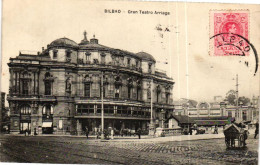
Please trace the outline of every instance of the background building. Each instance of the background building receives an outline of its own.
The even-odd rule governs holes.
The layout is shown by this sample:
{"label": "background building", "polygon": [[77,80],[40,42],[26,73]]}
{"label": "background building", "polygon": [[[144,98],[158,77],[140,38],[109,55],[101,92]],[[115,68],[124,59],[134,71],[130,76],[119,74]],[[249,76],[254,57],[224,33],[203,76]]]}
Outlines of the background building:
{"label": "background building", "polygon": [[93,131],[100,127],[101,123],[101,97],[103,93],[105,128],[112,127],[117,130],[126,129],[136,129],[141,128],[147,131],[150,120],[151,98],[153,103],[153,118],[156,122],[157,126],[160,126],[160,120],[164,120],[163,116],[173,112],[172,90],[174,83],[172,79],[167,76],[165,72],[158,71],[155,66],[156,62],[152,55],[144,52],[134,53],[122,50],[107,47],[100,44],[98,40],[94,37],[89,41],[84,32],[84,38],[79,44],[67,38],[61,38],[54,41],[47,45],[47,49],[42,48],[42,52],[35,55],[21,52],[16,58],[10,58],[9,66],[10,70],[10,91],[8,97],[10,110],[11,126],[10,131],[13,133],[22,133],[26,130],[35,131],[40,134],[54,133],[55,134],[80,134],[87,126],[89,131]]}
{"label": "background building", "polygon": [[3,92],[1,92],[0,99],[0,132],[2,132],[3,124],[4,115],[5,111],[5,93]]}
{"label": "background building", "polygon": [[251,121],[252,124],[256,123],[257,120],[259,120],[259,97],[253,97],[250,105],[242,105],[242,103],[239,104],[239,106],[231,105],[224,101],[220,99],[218,99],[222,97],[218,96],[214,98],[215,102],[197,102],[193,100],[183,99],[176,101],[174,101],[174,105],[175,109],[173,114],[176,115],[186,115],[190,117],[195,121],[197,125],[206,126],[212,126],[217,125],[222,126],[231,123],[231,121],[236,120],[236,122],[247,121]]}

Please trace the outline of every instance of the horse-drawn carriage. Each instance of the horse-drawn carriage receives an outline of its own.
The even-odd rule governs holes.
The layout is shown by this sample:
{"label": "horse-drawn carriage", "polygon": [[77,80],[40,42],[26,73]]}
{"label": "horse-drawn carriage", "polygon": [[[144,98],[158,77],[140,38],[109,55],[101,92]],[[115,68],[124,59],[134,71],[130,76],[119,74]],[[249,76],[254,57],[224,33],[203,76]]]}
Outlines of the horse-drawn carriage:
{"label": "horse-drawn carriage", "polygon": [[232,124],[228,126],[224,131],[226,147],[229,148],[241,148],[245,147],[246,143],[246,140],[248,135],[248,131],[246,130],[242,127],[240,127],[235,124]]}

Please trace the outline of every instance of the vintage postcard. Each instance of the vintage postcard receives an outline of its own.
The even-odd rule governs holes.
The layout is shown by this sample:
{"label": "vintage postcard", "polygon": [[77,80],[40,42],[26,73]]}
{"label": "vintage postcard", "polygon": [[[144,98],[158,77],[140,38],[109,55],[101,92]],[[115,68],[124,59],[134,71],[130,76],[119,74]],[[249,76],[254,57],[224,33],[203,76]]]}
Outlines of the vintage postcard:
{"label": "vintage postcard", "polygon": [[66,0],[2,0],[1,95],[0,114],[0,162],[5,163],[11,162],[20,163],[76,164],[237,164],[258,164],[259,132],[260,86],[259,58],[260,48],[260,4],[198,3],[182,2],[113,1]]}

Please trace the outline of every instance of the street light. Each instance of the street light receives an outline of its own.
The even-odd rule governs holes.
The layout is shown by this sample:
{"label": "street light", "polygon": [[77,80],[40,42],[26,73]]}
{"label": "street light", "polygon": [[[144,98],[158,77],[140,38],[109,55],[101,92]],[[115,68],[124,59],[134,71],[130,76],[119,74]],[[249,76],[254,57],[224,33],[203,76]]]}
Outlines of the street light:
{"label": "street light", "polygon": [[103,71],[101,71],[101,138],[103,141],[104,137],[104,111],[103,96]]}
{"label": "street light", "polygon": [[149,85],[151,97],[150,108],[151,106],[150,110],[151,108],[151,112],[150,115],[151,113],[150,120],[149,131],[149,135],[154,135],[154,130],[153,115],[153,91],[152,93],[153,89],[153,79],[151,79],[151,82],[150,80]]}

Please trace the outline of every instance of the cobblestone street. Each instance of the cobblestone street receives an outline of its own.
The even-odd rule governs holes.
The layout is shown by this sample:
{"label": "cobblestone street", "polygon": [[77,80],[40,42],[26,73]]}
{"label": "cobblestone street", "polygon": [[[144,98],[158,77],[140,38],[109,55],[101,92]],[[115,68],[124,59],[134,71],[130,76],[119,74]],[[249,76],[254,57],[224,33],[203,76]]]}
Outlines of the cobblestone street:
{"label": "cobblestone street", "polygon": [[12,136],[4,135],[6,136],[1,136],[1,162],[22,162],[45,163],[61,163],[108,164],[223,164],[257,164],[258,158],[258,139],[253,139],[253,135],[250,135],[247,141],[247,150],[226,150],[223,138],[219,139],[197,140],[191,141],[169,142],[148,142],[136,140],[137,141],[112,141],[112,140],[101,142],[100,140],[88,139],[81,137],[42,137],[44,136],[34,137]]}

